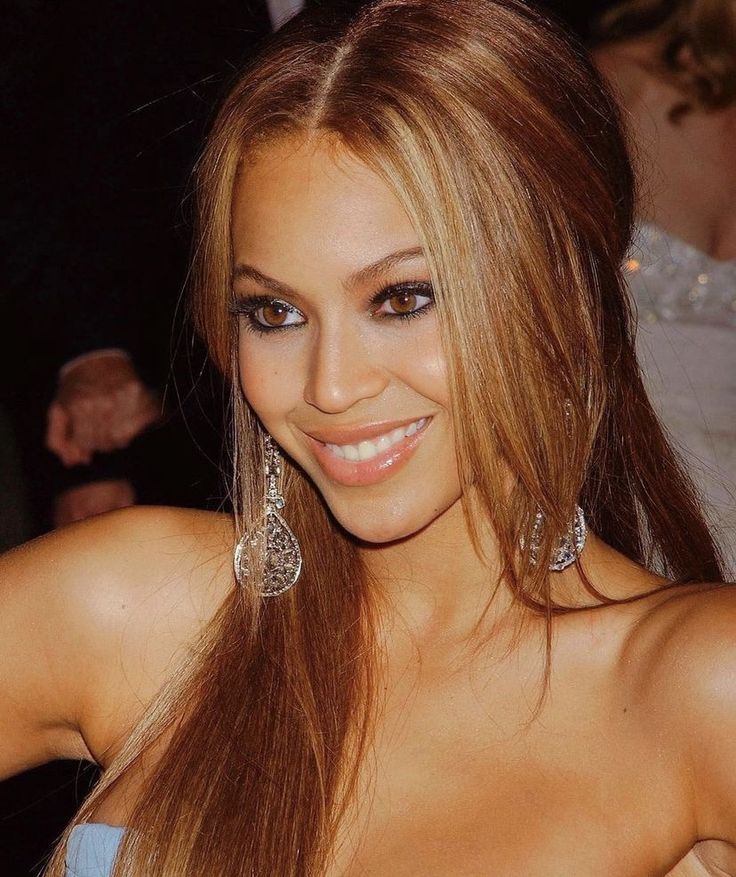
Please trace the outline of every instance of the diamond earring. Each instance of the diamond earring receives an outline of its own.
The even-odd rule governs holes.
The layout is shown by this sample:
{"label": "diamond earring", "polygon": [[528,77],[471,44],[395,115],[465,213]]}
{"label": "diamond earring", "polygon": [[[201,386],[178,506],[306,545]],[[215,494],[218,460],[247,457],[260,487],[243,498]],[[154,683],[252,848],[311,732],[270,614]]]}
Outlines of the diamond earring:
{"label": "diamond earring", "polygon": [[[576,505],[574,518],[561,542],[553,554],[549,566],[549,571],[560,572],[575,563],[582,552],[585,545],[587,534],[587,528],[583,511],[580,507]],[[541,511],[536,514],[529,545],[529,553],[532,564],[537,564],[544,518]],[[522,537],[521,546],[524,549],[524,541]]]}
{"label": "diamond earring", "polygon": [[286,503],[280,491],[282,468],[279,450],[272,438],[267,433],[264,437],[265,510],[265,524],[245,533],[235,547],[233,560],[235,576],[239,585],[244,586],[252,574],[248,557],[248,549],[257,551],[263,557],[263,584],[259,594],[265,597],[277,596],[292,587],[298,580],[302,567],[301,551],[296,537],[280,513]]}

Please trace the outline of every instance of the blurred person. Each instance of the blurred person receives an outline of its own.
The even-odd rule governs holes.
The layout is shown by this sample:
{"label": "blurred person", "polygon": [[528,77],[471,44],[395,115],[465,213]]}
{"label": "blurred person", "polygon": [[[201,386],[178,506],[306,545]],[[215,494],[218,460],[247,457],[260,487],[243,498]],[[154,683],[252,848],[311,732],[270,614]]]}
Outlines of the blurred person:
{"label": "blurred person", "polygon": [[65,466],[90,464],[94,452],[106,452],[126,446],[160,415],[160,403],[153,391],[144,384],[124,350],[93,350],[64,365],[60,371],[57,390],[48,410],[47,447],[56,454]]}
{"label": "blurred person", "polygon": [[[64,364],[59,373],[57,389],[48,410],[46,444],[66,466],[90,464],[93,454],[124,448],[160,416],[161,400],[145,383],[126,349],[102,345],[111,342],[129,345],[129,336],[108,318],[103,332],[85,339],[80,348],[89,348]],[[131,34],[114,39],[112,55],[109,45],[102,47],[94,60],[95,82],[87,85],[86,90],[100,90],[102,99],[96,119],[78,116],[65,104],[66,131],[75,139],[90,136],[95,125],[116,123],[115,142],[100,150],[112,164],[115,150],[130,151],[126,126],[115,119],[116,112],[129,116],[144,111],[150,103],[160,106],[181,88],[193,90],[197,104],[193,113],[206,116],[209,104],[204,97],[213,80],[221,80],[231,46],[216,44],[223,56],[213,59],[214,42],[201,28],[199,17],[189,19],[187,37],[174,46],[176,63],[152,76],[143,47],[152,41],[150,30],[141,38],[130,40]],[[182,196],[187,166],[177,168],[181,174],[178,185],[167,191],[173,177],[168,167],[160,180],[148,176],[149,197],[158,190],[165,193],[170,211],[169,224],[175,221],[177,196]],[[100,77],[101,63],[115,76],[123,69],[125,81],[132,85],[117,109],[106,102],[108,83]],[[267,0],[264,6],[274,28],[301,9],[304,0]],[[118,215],[104,223],[110,238],[103,252],[91,256],[100,259],[113,246],[126,250],[130,245]],[[154,117],[149,131],[137,136],[142,152],[157,148],[156,140],[176,136],[178,132],[165,130]],[[254,17],[247,4],[241,4],[241,14],[223,4],[227,17],[223,23],[236,35],[245,20],[250,25]],[[115,482],[108,482],[104,492],[97,490],[98,500],[91,507],[104,506],[103,495],[109,495],[108,506],[112,508],[131,491],[120,482],[116,493]],[[195,124],[191,105],[181,114],[180,124],[193,130],[190,161],[195,157],[200,126]],[[137,169],[131,163],[130,174],[114,181],[118,196],[126,186],[138,184]],[[82,165],[86,192],[96,184],[90,173],[107,171],[106,167]],[[208,53],[193,63],[184,63],[193,42]],[[86,4],[81,8],[88,38],[90,26],[95,29],[94,17]],[[170,25],[159,14],[153,38],[161,37],[161,28]],[[145,82],[145,90],[137,94],[131,80]],[[111,11],[100,3],[99,14],[107,20]],[[172,122],[169,111],[163,112],[166,127]],[[175,13],[182,18],[187,13],[184,6]],[[263,11],[256,19],[263,28]],[[70,16],[70,7],[65,8],[64,16]]]}
{"label": "blurred person", "polygon": [[638,351],[652,399],[676,446],[681,450],[702,493],[715,528],[732,565],[736,562],[736,2],[732,0],[630,0],[609,4],[593,19],[588,37],[596,63],[612,83],[625,108],[638,180],[638,233],[627,263],[629,284],[636,300],[639,318]]}
{"label": "blurred person", "polygon": [[[123,7],[72,0],[59,7],[12,0],[6,19],[1,89],[7,158],[3,173],[4,207],[0,222],[6,277],[3,296],[15,301],[3,309],[9,345],[17,344],[19,326],[28,327],[36,361],[31,369],[11,369],[6,380],[16,382],[14,414],[27,471],[35,473],[30,489],[41,525],[50,504],[53,524],[59,525],[149,496],[162,502],[174,476],[160,470],[176,465],[177,453],[143,466],[147,438],[129,454],[120,452],[158,422],[188,465],[193,457],[183,446],[192,441],[169,392],[168,412],[163,412],[161,390],[170,380],[171,337],[176,305],[184,282],[189,246],[185,200],[189,176],[212,108],[232,71],[270,30],[272,21],[283,20],[299,8],[295,1],[188,3],[165,7],[133,2]],[[194,485],[190,502],[196,505],[215,488],[213,468],[203,461],[202,490]],[[44,459],[35,448],[42,440],[67,471]],[[132,470],[142,479],[162,482],[161,491],[136,483]],[[46,421],[45,436],[35,422],[39,417]]]}

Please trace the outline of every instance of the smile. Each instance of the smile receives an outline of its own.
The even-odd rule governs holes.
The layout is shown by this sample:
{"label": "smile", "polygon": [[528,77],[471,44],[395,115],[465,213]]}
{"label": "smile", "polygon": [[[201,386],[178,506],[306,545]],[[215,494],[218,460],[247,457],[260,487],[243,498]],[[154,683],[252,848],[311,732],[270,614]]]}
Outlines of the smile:
{"label": "smile", "polygon": [[411,458],[426,434],[433,417],[423,417],[399,426],[388,424],[383,425],[384,432],[379,432],[381,426],[349,429],[333,435],[323,433],[316,435],[307,434],[313,452],[323,472],[332,480],[345,486],[362,486],[374,484],[388,479],[398,472]]}
{"label": "smile", "polygon": [[400,427],[379,436],[372,440],[364,440],[356,444],[349,444],[341,445],[326,443],[328,450],[337,457],[351,462],[366,461],[374,459],[402,441],[406,438],[412,436],[423,428],[428,423],[428,418],[422,418],[404,427]]}

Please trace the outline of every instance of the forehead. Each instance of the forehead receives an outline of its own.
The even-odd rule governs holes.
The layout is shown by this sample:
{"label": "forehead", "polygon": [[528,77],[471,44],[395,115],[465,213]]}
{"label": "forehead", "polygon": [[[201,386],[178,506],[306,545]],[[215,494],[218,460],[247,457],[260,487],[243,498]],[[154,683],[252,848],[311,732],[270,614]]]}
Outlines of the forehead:
{"label": "forehead", "polygon": [[418,246],[418,237],[399,200],[382,178],[352,153],[334,141],[321,137],[311,140],[295,139],[281,140],[261,149],[253,159],[243,162],[234,194],[233,211],[233,243],[236,261],[251,263],[263,271],[296,259],[303,263],[317,260],[333,262],[337,270],[352,270],[392,252]]}

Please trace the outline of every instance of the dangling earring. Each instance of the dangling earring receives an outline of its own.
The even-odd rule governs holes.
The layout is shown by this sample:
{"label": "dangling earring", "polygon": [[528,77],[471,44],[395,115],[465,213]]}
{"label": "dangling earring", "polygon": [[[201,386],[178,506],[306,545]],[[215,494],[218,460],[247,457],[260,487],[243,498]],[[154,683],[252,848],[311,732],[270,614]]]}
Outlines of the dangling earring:
{"label": "dangling earring", "polygon": [[[582,552],[586,542],[587,528],[583,511],[580,507],[576,505],[574,518],[560,544],[553,554],[549,567],[550,571],[560,572],[575,563]],[[532,564],[537,564],[544,518],[544,514],[540,511],[536,514],[529,545],[529,554]],[[524,547],[524,538],[520,539],[522,550]]]}
{"label": "dangling earring", "polygon": [[279,450],[270,435],[264,434],[265,511],[265,525],[243,534],[234,551],[234,572],[239,585],[244,586],[251,573],[248,558],[248,549],[259,551],[263,559],[263,586],[259,594],[265,597],[277,596],[292,587],[298,580],[302,567],[302,558],[299,544],[296,537],[279,512],[285,507],[285,501],[280,489],[282,468]]}

